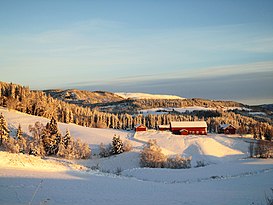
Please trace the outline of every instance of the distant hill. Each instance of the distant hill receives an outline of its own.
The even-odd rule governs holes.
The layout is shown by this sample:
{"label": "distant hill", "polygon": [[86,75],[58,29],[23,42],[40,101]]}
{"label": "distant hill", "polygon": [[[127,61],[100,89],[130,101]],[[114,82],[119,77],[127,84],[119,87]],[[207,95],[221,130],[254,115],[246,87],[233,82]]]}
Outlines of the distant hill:
{"label": "distant hill", "polygon": [[94,92],[81,90],[72,89],[66,90],[54,89],[52,90],[44,90],[45,93],[56,99],[58,99],[68,103],[81,105],[85,106],[89,106],[93,104],[100,103],[104,103],[115,102],[120,101],[125,99],[120,96],[110,92],[100,91],[92,91]]}
{"label": "distant hill", "polygon": [[179,96],[171,95],[152,94],[142,93],[132,93],[118,92],[120,93],[115,93],[115,94],[124,98],[135,99],[178,99],[182,100],[180,99],[186,99]]}
{"label": "distant hill", "polygon": [[260,107],[265,108],[267,110],[269,110],[273,112],[273,104],[263,104],[265,105],[260,105]]}
{"label": "distant hill", "polygon": [[225,109],[230,107],[235,108],[247,108],[248,106],[237,102],[231,101],[220,101],[205,99],[198,98],[188,99],[177,96],[171,95],[159,95],[143,93],[114,93],[103,91],[86,91],[74,89],[64,90],[56,89],[51,90],[43,90],[46,94],[56,99],[63,101],[67,103],[73,104],[85,107],[94,108],[101,111],[105,112],[116,113],[125,113],[134,114],[144,109],[161,108],[178,108],[196,106],[207,108],[221,109]]}
{"label": "distant hill", "polygon": [[221,109],[226,109],[230,108],[234,109],[238,108],[238,109],[242,108],[247,109],[248,106],[237,102],[231,101],[216,101],[212,100],[195,98],[191,99],[143,99],[133,99],[129,98],[129,99],[117,102],[112,103],[98,104],[92,106],[95,107],[100,110],[106,112],[117,113],[122,112],[131,113],[129,114],[137,113],[142,110],[146,109],[161,108],[181,108],[197,106],[206,108]]}
{"label": "distant hill", "polygon": [[195,106],[199,106],[207,108],[211,108],[220,109],[230,107],[244,108],[248,106],[246,105],[232,101],[218,101],[198,98],[188,99],[177,96],[171,95],[159,95],[143,93],[114,93],[103,91],[86,91],[74,89],[64,90],[56,89],[51,90],[43,90],[46,94],[54,98],[68,103],[77,105],[85,107],[95,108],[100,111],[114,113],[128,113],[132,114],[144,109],[159,108],[177,108]]}

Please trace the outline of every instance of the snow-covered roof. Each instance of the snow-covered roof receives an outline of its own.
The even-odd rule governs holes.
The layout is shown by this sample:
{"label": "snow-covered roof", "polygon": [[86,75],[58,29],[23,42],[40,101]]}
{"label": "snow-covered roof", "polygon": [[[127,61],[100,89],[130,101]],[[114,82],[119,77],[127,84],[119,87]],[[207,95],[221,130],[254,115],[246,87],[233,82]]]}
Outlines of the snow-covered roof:
{"label": "snow-covered roof", "polygon": [[147,127],[142,124],[138,124],[134,126],[134,128],[143,127]]}
{"label": "snow-covered roof", "polygon": [[180,128],[187,127],[185,128],[194,127],[207,127],[207,125],[205,121],[184,121],[178,122],[174,121],[176,122],[170,122],[171,127],[174,128]]}
{"label": "snow-covered roof", "polygon": [[234,128],[235,127],[230,124],[222,124],[221,123],[220,128],[225,129],[229,127],[230,126]]}

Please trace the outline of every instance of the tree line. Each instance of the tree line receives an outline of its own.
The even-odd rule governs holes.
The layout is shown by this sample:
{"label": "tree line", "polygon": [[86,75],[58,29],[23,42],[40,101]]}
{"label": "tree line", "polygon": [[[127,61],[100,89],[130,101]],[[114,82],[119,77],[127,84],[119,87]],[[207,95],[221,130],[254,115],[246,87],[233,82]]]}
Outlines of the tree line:
{"label": "tree line", "polygon": [[[208,132],[217,132],[220,124],[231,124],[236,127],[239,134],[252,134],[254,138],[272,140],[273,134],[273,126],[266,122],[260,122],[252,118],[221,109],[214,111],[198,111],[182,113],[178,113],[162,114],[158,115],[154,114],[144,115],[140,114],[134,115],[123,113],[115,114],[111,113],[101,112],[96,109],[92,109],[88,107],[82,107],[78,105],[70,104],[57,99],[52,98],[41,91],[32,91],[27,87],[10,83],[6,83],[0,82],[0,106],[6,107],[10,109],[14,109],[28,114],[50,118],[54,117],[57,121],[67,123],[74,123],[82,126],[102,128],[125,129],[133,129],[136,124],[144,124],[150,129],[156,129],[160,125],[168,124],[172,121],[191,121],[204,120],[208,123]],[[163,102],[168,102],[165,100],[154,101],[153,106],[164,106]],[[152,101],[141,100],[140,102],[143,104],[147,103],[147,107],[152,106],[148,104]],[[216,107],[222,105],[216,101],[212,101]],[[236,106],[235,102],[226,103],[230,106]],[[206,100],[201,106],[210,106]],[[169,102],[176,106],[175,100]],[[156,102],[162,102],[157,105]]]}

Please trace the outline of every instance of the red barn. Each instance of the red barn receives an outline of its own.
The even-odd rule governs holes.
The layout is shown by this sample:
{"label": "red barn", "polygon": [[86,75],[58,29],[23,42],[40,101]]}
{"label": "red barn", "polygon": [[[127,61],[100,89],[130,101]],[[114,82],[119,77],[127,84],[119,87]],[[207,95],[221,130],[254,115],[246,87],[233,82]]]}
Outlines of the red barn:
{"label": "red barn", "polygon": [[158,128],[160,131],[165,131],[170,130],[170,125],[159,125]]}
{"label": "red barn", "polygon": [[173,134],[184,135],[192,134],[199,135],[206,135],[207,133],[207,125],[205,121],[183,121],[181,122],[171,122],[170,125],[170,130],[171,130]]}
{"label": "red barn", "polygon": [[144,125],[138,124],[134,127],[136,132],[143,131],[147,131],[147,127]]}
{"label": "red barn", "polygon": [[226,134],[235,134],[236,132],[236,128],[230,124],[221,124],[219,127],[219,133]]}

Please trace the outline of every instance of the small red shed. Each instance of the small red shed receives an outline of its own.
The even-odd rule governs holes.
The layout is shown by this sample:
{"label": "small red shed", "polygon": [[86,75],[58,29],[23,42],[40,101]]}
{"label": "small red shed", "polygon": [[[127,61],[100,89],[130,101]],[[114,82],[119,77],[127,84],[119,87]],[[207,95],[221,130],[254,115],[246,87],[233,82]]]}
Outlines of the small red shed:
{"label": "small red shed", "polygon": [[136,132],[143,131],[147,131],[147,127],[146,126],[141,124],[138,124],[134,127]]}
{"label": "small red shed", "polygon": [[181,122],[171,122],[170,125],[170,130],[171,130],[173,134],[184,135],[192,134],[197,135],[206,135],[207,133],[207,125],[205,121],[183,121]]}
{"label": "small red shed", "polygon": [[219,127],[219,133],[226,134],[235,134],[236,132],[236,128],[230,124],[221,124]]}

